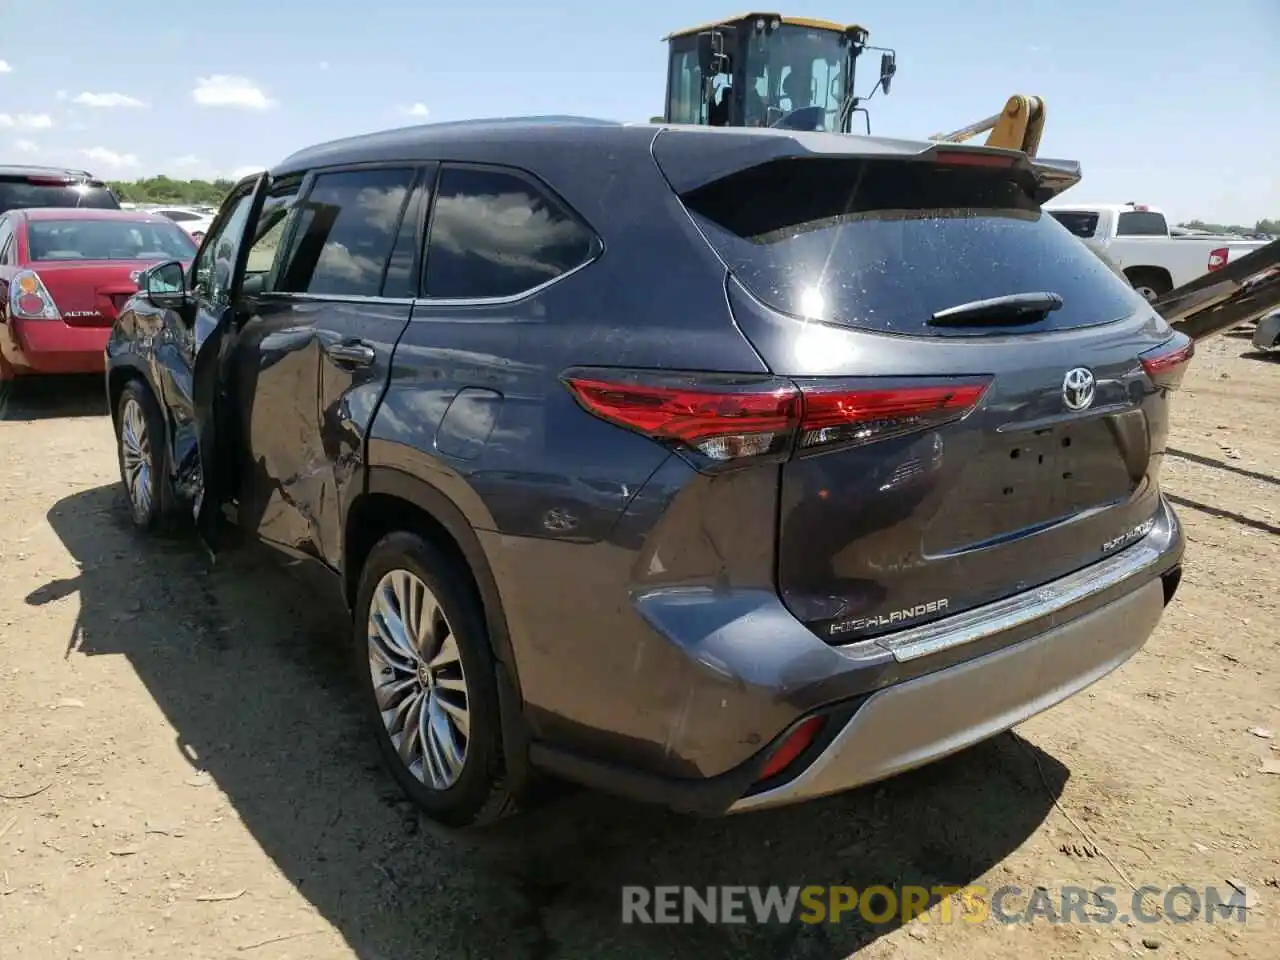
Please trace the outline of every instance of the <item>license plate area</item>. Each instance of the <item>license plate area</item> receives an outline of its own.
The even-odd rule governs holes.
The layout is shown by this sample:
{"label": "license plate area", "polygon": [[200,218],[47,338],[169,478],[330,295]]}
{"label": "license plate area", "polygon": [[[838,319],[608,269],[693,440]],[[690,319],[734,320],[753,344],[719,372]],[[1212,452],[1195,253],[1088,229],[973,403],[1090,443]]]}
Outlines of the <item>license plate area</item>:
{"label": "license plate area", "polygon": [[1106,418],[1096,420],[989,436],[984,448],[965,465],[938,519],[948,532],[941,539],[953,545],[975,544],[1057,520],[1081,511],[1125,499],[1134,493],[1141,479],[1132,476],[1122,449],[1123,440]]}

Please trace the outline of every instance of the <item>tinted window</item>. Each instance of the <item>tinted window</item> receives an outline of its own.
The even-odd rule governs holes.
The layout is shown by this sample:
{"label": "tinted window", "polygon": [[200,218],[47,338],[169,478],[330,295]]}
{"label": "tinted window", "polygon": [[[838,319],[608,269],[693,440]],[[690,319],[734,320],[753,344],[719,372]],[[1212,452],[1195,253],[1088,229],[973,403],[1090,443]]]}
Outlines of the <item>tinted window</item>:
{"label": "tinted window", "polygon": [[1035,332],[1109,322],[1135,310],[1132,291],[1096,256],[1036,204],[1014,173],[916,162],[814,158],[771,162],[722,179],[681,198],[739,280],[759,298],[782,312],[874,330],[915,334],[939,334],[929,322],[933,312],[968,302],[1017,293],[1054,291],[1065,299],[1065,305],[1034,325]]}
{"label": "tinted window", "polygon": [[178,210],[162,210],[157,212],[162,215],[175,222],[188,222],[202,219],[201,215]]}
{"label": "tinted window", "polygon": [[391,253],[382,290],[382,296],[390,298],[412,298],[418,296],[418,275],[419,225],[422,219],[425,194],[421,186],[414,189],[409,203],[402,218],[397,237]]}
{"label": "tinted window", "polygon": [[145,259],[151,260],[190,259],[197,253],[195,243],[183,230],[167,220],[153,222],[110,220],[34,220],[27,223],[27,239],[30,259],[34,261],[98,260],[122,260]]}
{"label": "tinted window", "polygon": [[219,227],[215,234],[206,237],[195,265],[195,280],[203,298],[215,307],[227,302],[238,248],[242,240],[252,200],[252,194],[245,193],[232,200],[229,214]]}
{"label": "tinted window", "polygon": [[1164,216],[1159,213],[1145,211],[1143,212],[1124,212],[1119,214],[1117,225],[1117,236],[1168,236],[1168,227]]}
{"label": "tinted window", "polygon": [[1099,218],[1097,213],[1069,211],[1047,211],[1069,231],[1077,237],[1090,238],[1094,236]]}
{"label": "tinted window", "polygon": [[286,267],[277,286],[279,290],[323,295],[378,296],[388,261],[396,239],[402,212],[415,175],[413,168],[352,171],[319,175],[305,199],[299,205],[298,222]]}
{"label": "tinted window", "polygon": [[519,175],[496,170],[455,166],[442,169],[431,219],[426,270],[426,295],[435,299],[514,297],[586,263],[595,253],[595,235],[544,189]]}
{"label": "tinted window", "polygon": [[300,184],[296,182],[287,186],[276,187],[265,199],[263,209],[255,229],[256,237],[250,249],[246,263],[246,275],[269,273],[276,261],[276,257],[287,228],[289,211],[293,208]]}
{"label": "tinted window", "polygon": [[103,209],[119,209],[119,204],[106,186],[81,184],[49,184],[30,181],[23,179],[0,179],[0,212],[20,208],[45,207],[73,207]]}

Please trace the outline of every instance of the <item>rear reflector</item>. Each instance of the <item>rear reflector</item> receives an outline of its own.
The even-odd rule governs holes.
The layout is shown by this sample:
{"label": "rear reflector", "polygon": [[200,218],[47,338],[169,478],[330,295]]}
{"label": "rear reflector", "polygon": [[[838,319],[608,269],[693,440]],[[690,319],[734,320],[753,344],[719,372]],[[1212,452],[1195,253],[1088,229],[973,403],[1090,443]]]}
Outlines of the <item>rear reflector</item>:
{"label": "rear reflector", "polygon": [[1146,374],[1157,386],[1167,389],[1175,389],[1179,386],[1195,350],[1195,341],[1184,334],[1178,332],[1173,338],[1156,348],[1141,355],[1139,359]]}
{"label": "rear reflector", "polygon": [[824,725],[824,718],[820,716],[807,718],[789,734],[785,738],[770,757],[759,775],[757,782],[771,779],[784,771],[812,744]]}
{"label": "rear reflector", "polygon": [[1212,272],[1221,269],[1227,265],[1229,257],[1229,248],[1224,247],[1215,249],[1210,252],[1208,262],[1208,272]]}
{"label": "rear reflector", "polygon": [[579,370],[567,371],[564,382],[583,408],[599,418],[665,443],[688,448],[713,461],[731,461],[749,457],[782,456],[834,445],[860,445],[909,434],[963,418],[977,406],[991,381],[989,377],[925,384],[917,382],[868,388],[866,379],[854,386],[848,381],[805,381],[799,384],[777,377],[677,374],[655,371]]}

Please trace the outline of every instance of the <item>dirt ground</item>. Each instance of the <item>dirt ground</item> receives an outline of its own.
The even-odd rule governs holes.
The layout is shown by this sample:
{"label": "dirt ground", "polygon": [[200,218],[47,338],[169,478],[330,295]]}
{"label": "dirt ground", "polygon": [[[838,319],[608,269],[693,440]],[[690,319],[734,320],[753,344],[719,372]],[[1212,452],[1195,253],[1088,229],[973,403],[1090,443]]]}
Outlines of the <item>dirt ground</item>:
{"label": "dirt ground", "polygon": [[[1275,957],[1280,937],[1280,738],[1280,544],[1280,364],[1250,354],[1247,340],[1226,336],[1203,347],[1179,405],[1164,476],[1191,536],[1182,591],[1144,652],[1086,693],[983,746],[880,786],[786,810],[710,821],[692,820],[583,791],[569,791],[486,833],[450,835],[419,820],[402,801],[358,726],[342,625],[294,573],[263,557],[238,554],[212,568],[192,542],[146,542],[129,530],[97,381],[16,390],[2,404],[0,447],[0,958],[222,958],[412,960],[422,957],[527,958],[900,958]],[[622,884],[1015,884],[1026,890],[1082,885],[1218,886],[1248,889],[1248,921],[1138,924],[844,923],[838,925],[624,926],[620,921]]]}

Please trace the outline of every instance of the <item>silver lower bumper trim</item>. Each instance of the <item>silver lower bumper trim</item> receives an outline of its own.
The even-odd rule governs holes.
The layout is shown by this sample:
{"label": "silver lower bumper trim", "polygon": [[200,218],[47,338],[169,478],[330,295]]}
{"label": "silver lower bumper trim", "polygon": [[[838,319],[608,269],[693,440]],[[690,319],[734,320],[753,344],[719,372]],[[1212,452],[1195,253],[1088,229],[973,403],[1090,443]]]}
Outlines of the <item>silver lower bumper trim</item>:
{"label": "silver lower bumper trim", "polygon": [[878,646],[888,651],[900,662],[906,662],[977,641],[1024,625],[1051,615],[1110,589],[1154,565],[1163,555],[1157,547],[1140,542],[1120,553],[1035,589],[1022,593],[917,627],[906,629],[885,637],[868,639],[836,648],[850,656],[858,656],[871,646]]}
{"label": "silver lower bumper trim", "polygon": [[1094,611],[1020,643],[878,691],[867,700],[819,756],[789,783],[738,800],[730,809],[731,813],[787,804],[834,793],[879,780],[922,765],[1000,733],[1049,708],[1104,677],[1140,649],[1159,622],[1164,606],[1163,583],[1155,578],[1146,585]]}

